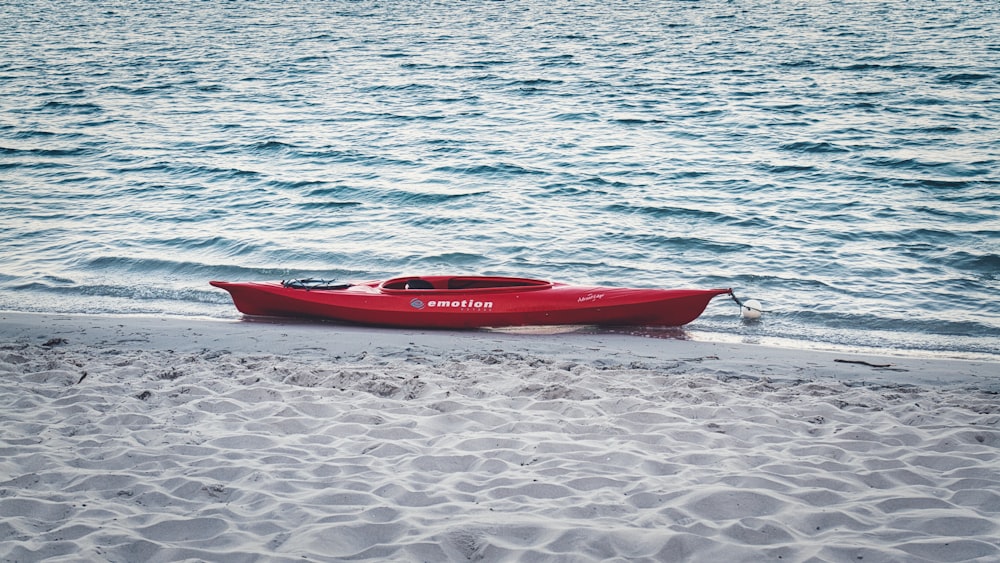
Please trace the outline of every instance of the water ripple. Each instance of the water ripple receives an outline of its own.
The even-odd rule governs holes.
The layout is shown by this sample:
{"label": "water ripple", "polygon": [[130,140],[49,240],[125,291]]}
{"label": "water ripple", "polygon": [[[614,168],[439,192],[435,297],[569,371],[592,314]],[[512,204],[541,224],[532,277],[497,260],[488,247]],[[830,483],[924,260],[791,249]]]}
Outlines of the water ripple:
{"label": "water ripple", "polygon": [[729,286],[764,301],[770,314],[760,324],[743,324],[726,308],[711,308],[695,327],[757,339],[768,336],[994,354],[1000,323],[997,307],[1000,206],[999,150],[1000,74],[993,37],[1000,36],[1000,7],[985,0],[833,4],[732,2],[610,4],[597,1],[447,4],[312,2],[121,4],[98,10],[79,0],[41,6],[31,2],[8,3],[0,33],[6,56],[0,63],[0,309],[235,315],[224,296],[204,285],[209,278],[262,279],[305,277],[368,279],[414,271],[526,275],[589,283],[653,286]]}

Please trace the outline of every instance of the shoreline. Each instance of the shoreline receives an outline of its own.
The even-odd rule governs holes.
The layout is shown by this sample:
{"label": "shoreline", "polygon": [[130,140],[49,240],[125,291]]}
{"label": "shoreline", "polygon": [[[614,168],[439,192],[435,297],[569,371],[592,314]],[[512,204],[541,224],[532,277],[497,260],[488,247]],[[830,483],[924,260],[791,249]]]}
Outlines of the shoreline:
{"label": "shoreline", "polygon": [[1000,404],[995,387],[996,363],[795,351],[757,346],[599,334],[526,334],[389,330],[310,323],[94,317],[1,313],[0,326],[0,560],[413,561],[481,560],[612,561],[728,560],[733,561],[988,561],[1000,558]]}
{"label": "shoreline", "polygon": [[[571,333],[576,334],[627,335],[665,340],[683,340],[729,344],[739,344],[793,350],[805,353],[818,352],[844,353],[860,355],[978,361],[1000,363],[1000,351],[992,350],[986,336],[968,336],[970,340],[949,345],[936,340],[934,335],[924,336],[877,331],[869,335],[869,343],[861,342],[833,329],[832,333],[792,336],[753,331],[755,322],[737,318],[735,322],[742,322],[747,325],[741,328],[730,326],[724,327],[696,322],[682,327],[603,327],[582,325],[572,327],[550,326],[501,327],[493,329],[465,329],[459,330],[425,329],[431,331],[461,333],[490,332],[541,335]],[[20,309],[9,303],[0,308],[0,315],[54,317],[98,318],[133,320],[154,319],[176,320],[185,323],[224,322],[246,322],[276,324],[315,324],[336,329],[367,328],[388,332],[406,330],[394,327],[382,327],[313,319],[251,317],[238,313],[229,301],[210,314],[187,311],[131,311],[124,309],[113,312],[56,311],[44,309]]]}
{"label": "shoreline", "polygon": [[793,348],[716,339],[697,340],[647,335],[640,331],[619,332],[567,331],[560,327],[534,327],[492,331],[451,331],[370,327],[301,320],[246,317],[232,320],[162,316],[116,316],[7,312],[0,311],[0,342],[18,341],[39,344],[53,338],[66,340],[65,344],[91,347],[158,348],[190,352],[207,350],[301,356],[305,359],[368,352],[395,354],[417,345],[430,354],[503,350],[515,353],[554,357],[569,361],[618,363],[672,361],[679,359],[707,359],[724,370],[745,370],[750,378],[763,376],[782,381],[794,381],[812,377],[830,378],[852,384],[915,385],[934,387],[967,387],[1000,392],[1000,360],[939,357],[929,354],[894,354],[872,351]]}

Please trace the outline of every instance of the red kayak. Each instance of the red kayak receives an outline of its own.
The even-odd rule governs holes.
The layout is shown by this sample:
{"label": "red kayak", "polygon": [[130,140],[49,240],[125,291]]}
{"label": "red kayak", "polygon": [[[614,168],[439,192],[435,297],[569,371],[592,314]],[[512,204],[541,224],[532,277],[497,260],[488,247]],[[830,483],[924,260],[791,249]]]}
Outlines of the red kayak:
{"label": "red kayak", "polygon": [[234,282],[213,281],[209,283],[229,292],[238,310],[247,315],[318,318],[372,325],[429,328],[461,328],[550,325],[680,326],[697,319],[715,296],[732,293],[731,289],[654,289],[578,286],[524,278],[467,276],[429,276],[425,277],[402,277],[384,281],[344,284],[311,279],[279,282]]}

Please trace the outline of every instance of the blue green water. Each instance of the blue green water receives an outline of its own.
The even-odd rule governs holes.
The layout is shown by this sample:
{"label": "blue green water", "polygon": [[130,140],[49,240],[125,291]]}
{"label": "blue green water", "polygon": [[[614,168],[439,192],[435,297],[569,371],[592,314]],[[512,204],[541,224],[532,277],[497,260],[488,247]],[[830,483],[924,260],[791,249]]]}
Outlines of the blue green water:
{"label": "blue green water", "polygon": [[305,1],[51,2],[14,0],[0,12],[0,310],[79,313],[238,316],[226,294],[207,285],[210,279],[251,280],[313,276],[357,280],[426,273],[500,274],[619,286],[734,287],[740,297],[760,299],[767,311],[761,323],[742,323],[735,305],[718,299],[688,331],[754,341],[782,340],[972,355],[999,354],[1000,330],[1000,3],[990,1],[780,2],[758,0],[626,2],[616,1],[429,2]]}

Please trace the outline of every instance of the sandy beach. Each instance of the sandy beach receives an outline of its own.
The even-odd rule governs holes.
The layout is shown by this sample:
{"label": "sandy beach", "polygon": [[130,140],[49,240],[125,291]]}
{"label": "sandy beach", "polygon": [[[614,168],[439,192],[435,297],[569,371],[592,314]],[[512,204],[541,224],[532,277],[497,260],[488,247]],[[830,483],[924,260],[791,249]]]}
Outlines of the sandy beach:
{"label": "sandy beach", "polygon": [[306,323],[0,314],[0,561],[643,561],[1000,561],[1000,365],[994,362],[863,355],[612,334],[528,334],[387,330]]}

